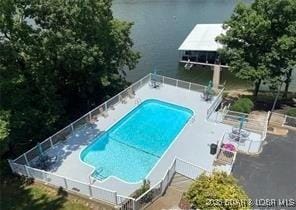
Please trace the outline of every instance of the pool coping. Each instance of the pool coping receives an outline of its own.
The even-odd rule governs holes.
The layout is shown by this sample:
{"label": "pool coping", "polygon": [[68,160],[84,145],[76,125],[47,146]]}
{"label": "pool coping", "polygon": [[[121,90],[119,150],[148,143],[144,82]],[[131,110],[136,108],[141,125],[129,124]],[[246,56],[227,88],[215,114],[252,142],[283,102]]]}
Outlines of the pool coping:
{"label": "pool coping", "polygon": [[[139,104],[133,108],[119,119],[113,123],[109,126],[108,127],[106,132],[99,133],[95,136],[93,137],[93,141],[82,150],[80,151],[79,156],[79,161],[83,164],[93,169],[88,177],[89,177],[91,184],[93,184],[96,182],[102,183],[106,182],[111,179],[114,179],[121,182],[128,184],[137,185],[135,184],[140,184],[145,180],[149,180],[148,178],[169,150],[174,144],[179,137],[192,119],[195,119],[196,114],[195,111],[187,107],[179,105],[175,103],[165,101],[154,98],[148,98],[150,99],[146,99]],[[87,148],[96,142],[96,140],[95,139],[104,134],[115,125],[140,106],[145,102],[150,100],[153,100],[162,102],[187,109],[191,111],[193,113],[191,116],[180,130],[176,136],[171,142],[168,146],[167,148],[159,158],[157,161],[149,171],[143,180],[142,180],[135,182],[129,182],[122,179],[118,177],[113,175],[109,176],[103,180],[100,180],[91,176],[96,171],[95,167],[87,163],[82,160],[81,155]],[[92,179],[94,180],[92,183]]]}

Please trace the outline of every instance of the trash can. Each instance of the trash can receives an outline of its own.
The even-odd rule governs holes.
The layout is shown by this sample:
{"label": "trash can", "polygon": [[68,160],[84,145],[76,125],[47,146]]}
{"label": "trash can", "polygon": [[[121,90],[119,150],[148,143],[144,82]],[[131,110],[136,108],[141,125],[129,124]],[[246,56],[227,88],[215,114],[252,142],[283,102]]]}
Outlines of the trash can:
{"label": "trash can", "polygon": [[210,146],[210,154],[215,155],[217,151],[217,144],[212,143]]}

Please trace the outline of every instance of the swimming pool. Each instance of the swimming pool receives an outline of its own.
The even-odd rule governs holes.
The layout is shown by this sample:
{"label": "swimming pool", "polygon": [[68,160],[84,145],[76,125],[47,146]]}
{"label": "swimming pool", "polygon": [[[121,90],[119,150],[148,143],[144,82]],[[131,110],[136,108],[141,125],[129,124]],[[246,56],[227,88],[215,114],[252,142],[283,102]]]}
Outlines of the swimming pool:
{"label": "swimming pool", "polygon": [[101,135],[95,138],[91,144],[81,153],[81,159],[86,163],[92,166],[96,169],[93,175],[96,178],[102,180],[110,176],[114,176],[127,182],[137,182],[143,180],[180,132],[191,117],[193,113],[190,109],[154,99],[150,99],[143,102],[105,132]]}

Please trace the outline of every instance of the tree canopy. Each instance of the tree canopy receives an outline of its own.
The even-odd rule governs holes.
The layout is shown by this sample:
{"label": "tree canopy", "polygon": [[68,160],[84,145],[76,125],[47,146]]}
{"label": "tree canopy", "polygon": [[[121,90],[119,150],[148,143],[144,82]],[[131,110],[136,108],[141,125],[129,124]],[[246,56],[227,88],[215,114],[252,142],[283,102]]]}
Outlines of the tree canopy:
{"label": "tree canopy", "polygon": [[97,105],[107,97],[122,89],[127,84],[124,78],[124,69],[133,69],[140,55],[132,50],[133,43],[130,37],[132,24],[113,18],[110,0],[80,0],[76,1],[58,0],[34,0],[30,1],[14,0],[2,0],[0,4],[0,79],[1,97],[0,122],[0,143],[15,148],[24,145],[31,146],[29,142],[33,143],[44,138],[70,120],[77,117],[91,108]]}
{"label": "tree canopy", "polygon": [[230,19],[225,22],[223,26],[226,30],[226,34],[216,37],[218,41],[223,44],[223,49],[219,50],[221,55],[228,63],[230,67],[230,71],[234,72],[238,78],[254,82],[255,87],[253,95],[257,96],[262,81],[268,82],[272,84],[277,82],[282,75],[285,75],[286,91],[288,91],[292,71],[295,67],[296,63],[296,0],[255,0],[250,6],[241,2],[237,5]]}

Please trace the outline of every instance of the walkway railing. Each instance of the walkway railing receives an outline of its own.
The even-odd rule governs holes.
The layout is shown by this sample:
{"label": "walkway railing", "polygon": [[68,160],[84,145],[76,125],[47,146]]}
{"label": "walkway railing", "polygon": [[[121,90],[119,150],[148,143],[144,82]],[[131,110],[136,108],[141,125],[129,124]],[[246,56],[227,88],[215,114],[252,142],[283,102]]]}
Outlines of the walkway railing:
{"label": "walkway railing", "polygon": [[198,166],[192,164],[179,158],[175,158],[170,167],[166,172],[163,178],[156,184],[143,194],[141,196],[134,200],[135,204],[135,209],[143,209],[149,205],[158,198],[164,194],[167,188],[171,182],[173,178],[175,173],[178,173],[191,179],[196,179],[200,174],[205,173],[210,174],[210,172]]}
{"label": "walkway railing", "polygon": [[[268,125],[268,121],[270,113],[269,111],[264,118],[256,118],[256,117],[249,114],[233,111],[230,110],[225,107],[227,109],[221,109],[217,112],[214,114],[217,116],[211,116],[211,119],[215,121],[216,122],[227,124],[237,128],[240,126],[242,117],[244,117],[244,122],[242,128],[244,130],[246,130],[250,132],[255,133],[260,135],[259,139],[251,137],[250,135],[250,138],[246,140],[244,145],[239,145],[240,152],[242,152],[250,154],[256,154],[261,152],[267,133]],[[245,145],[248,145],[248,148],[245,147]]]}
{"label": "walkway railing", "polygon": [[213,112],[214,112],[221,103],[223,99],[223,97],[224,87],[219,93],[212,104],[211,105],[208,109],[207,112],[207,119],[209,119],[209,118]]}

